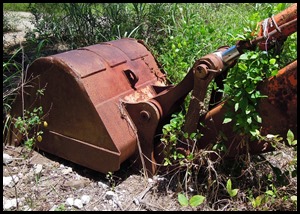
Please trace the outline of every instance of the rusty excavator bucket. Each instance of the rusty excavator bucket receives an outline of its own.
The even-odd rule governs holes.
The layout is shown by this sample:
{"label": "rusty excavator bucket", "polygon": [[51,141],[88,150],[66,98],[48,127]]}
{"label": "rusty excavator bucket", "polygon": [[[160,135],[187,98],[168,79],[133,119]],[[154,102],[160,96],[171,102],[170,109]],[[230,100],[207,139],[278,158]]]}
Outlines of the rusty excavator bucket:
{"label": "rusty excavator bucket", "polygon": [[[235,134],[233,130],[233,124],[222,124],[225,112],[224,103],[213,107],[201,117],[199,113],[203,111],[203,102],[210,82],[232,67],[243,51],[256,44],[261,48],[272,48],[272,40],[283,40],[297,29],[297,3],[286,10],[264,21],[277,23],[277,27],[268,29],[268,44],[265,37],[266,29],[260,31],[253,41],[239,42],[233,47],[222,46],[215,52],[198,59],[182,81],[176,85],[171,85],[167,80],[164,72],[145,44],[139,40],[127,38],[93,45],[38,59],[33,62],[28,69],[27,78],[28,83],[17,97],[10,115],[16,118],[23,115],[24,109],[31,111],[36,107],[42,106],[44,115],[43,119],[48,125],[39,127],[43,132],[42,141],[36,143],[37,148],[91,169],[104,173],[119,170],[122,163],[126,160],[133,157],[139,160],[139,164],[151,175],[157,172],[157,162],[161,161],[161,151],[163,147],[161,143],[154,143],[154,137],[174,112],[178,110],[187,95],[192,91],[191,101],[185,120],[184,132],[192,133],[199,129],[203,135],[197,145],[200,149],[206,147],[215,142],[218,130],[228,134],[229,157],[238,153],[242,153],[244,149],[233,140]],[[297,138],[297,60],[279,71],[278,75],[262,82],[259,89],[269,97],[262,99],[258,110],[263,120],[262,129],[262,134],[281,134],[285,136],[288,129],[292,130]],[[266,147],[265,142],[256,142],[251,145],[250,152],[254,154],[268,151],[272,149],[269,143]],[[15,127],[10,134],[11,144],[18,144],[22,140],[18,131]],[[36,96],[43,89],[43,96]],[[199,126],[201,121],[205,126]]]}
{"label": "rusty excavator bucket", "polygon": [[[28,70],[29,87],[25,88],[24,98],[18,97],[12,113],[16,115],[22,115],[22,108],[30,110],[37,106],[42,106],[45,114],[44,120],[48,123],[47,128],[43,127],[43,140],[37,143],[37,148],[103,173],[118,170],[121,163],[133,155],[137,149],[137,139],[133,125],[126,117],[122,102],[138,103],[150,99],[166,88],[166,80],[165,76],[152,55],[142,42],[132,39],[123,39],[115,41],[107,42],[82,48],[51,56],[39,58],[32,63]],[[45,89],[44,95],[40,98],[36,97],[37,90]],[[14,134],[12,140],[13,142],[18,135]],[[22,98],[24,102],[22,107]]]}

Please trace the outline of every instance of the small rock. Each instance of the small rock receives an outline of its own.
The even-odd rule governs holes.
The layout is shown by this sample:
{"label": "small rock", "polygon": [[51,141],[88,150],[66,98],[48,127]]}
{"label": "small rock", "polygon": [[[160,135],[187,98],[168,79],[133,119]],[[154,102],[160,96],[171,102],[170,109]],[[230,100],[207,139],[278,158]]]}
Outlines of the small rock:
{"label": "small rock", "polygon": [[48,211],[55,211],[55,210],[57,207],[57,205],[55,205]]}
{"label": "small rock", "polygon": [[78,180],[82,179],[83,177],[80,175],[76,173],[75,175],[75,179]]}
{"label": "small rock", "polygon": [[108,185],[104,183],[99,181],[97,184],[99,184],[97,185],[105,189],[108,189],[110,187]]}
{"label": "small rock", "polygon": [[20,171],[20,173],[18,173],[18,177],[21,178],[23,177],[23,175]]}
{"label": "small rock", "polygon": [[64,174],[65,175],[72,172],[72,168],[68,167],[69,168],[66,168],[61,171],[63,175]]}
{"label": "small rock", "polygon": [[37,164],[34,171],[35,174],[40,174],[43,168],[43,166],[41,164]]}
{"label": "small rock", "polygon": [[157,179],[156,177],[157,181],[162,181],[166,180],[166,178],[158,176],[157,175]]}
{"label": "small rock", "polygon": [[3,202],[3,209],[5,210],[9,210],[15,208],[16,208],[17,202],[16,198],[12,198],[14,199],[4,199]]}
{"label": "small rock", "polygon": [[22,207],[22,210],[25,211],[32,211],[32,209],[27,205],[26,205]]}
{"label": "small rock", "polygon": [[80,209],[83,207],[83,204],[81,200],[79,199],[75,199],[73,206]]}
{"label": "small rock", "polygon": [[3,153],[3,163],[6,164],[10,163],[14,160],[12,160],[12,156],[11,156],[7,154]]}
{"label": "small rock", "polygon": [[105,198],[108,200],[112,200],[116,195],[113,191],[107,191],[105,194]]}
{"label": "small rock", "polygon": [[11,187],[15,186],[16,183],[18,183],[19,179],[17,175],[13,175],[13,177],[9,176],[7,177],[3,177],[3,186],[7,186]]}
{"label": "small rock", "polygon": [[133,201],[138,207],[140,203],[138,199],[136,198],[134,198]]}
{"label": "small rock", "polygon": [[192,193],[197,191],[191,186],[188,186],[188,190]]}
{"label": "small rock", "polygon": [[90,196],[86,195],[83,195],[81,198],[82,204],[85,205],[88,203],[89,203],[90,199]]}
{"label": "small rock", "polygon": [[66,205],[71,206],[75,205],[74,204],[74,198],[67,198],[66,203]]}
{"label": "small rock", "polygon": [[114,207],[114,205],[115,205],[113,200],[108,200],[108,204]]}
{"label": "small rock", "polygon": [[81,180],[69,180],[65,182],[62,186],[66,188],[73,187],[71,188],[76,188],[76,189],[85,187],[88,183],[89,181],[87,179],[83,179]]}
{"label": "small rock", "polygon": [[12,181],[12,177],[8,176],[10,177],[3,177],[3,186],[9,186]]}
{"label": "small rock", "polygon": [[148,183],[153,183],[155,181],[153,179],[149,178],[148,179]]}
{"label": "small rock", "polygon": [[58,174],[54,172],[53,174],[52,172],[50,173],[53,177],[57,177],[58,175]]}

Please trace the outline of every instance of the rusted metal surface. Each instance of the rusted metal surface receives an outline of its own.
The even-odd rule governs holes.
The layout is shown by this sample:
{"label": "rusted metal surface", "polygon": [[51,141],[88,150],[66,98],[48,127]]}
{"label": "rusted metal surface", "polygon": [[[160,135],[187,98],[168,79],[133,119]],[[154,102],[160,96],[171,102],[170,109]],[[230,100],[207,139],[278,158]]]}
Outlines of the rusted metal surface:
{"label": "rusted metal surface", "polygon": [[[155,87],[166,87],[166,80],[156,61],[145,45],[135,39],[122,39],[115,41],[107,42],[86,47],[71,51],[37,59],[27,71],[34,79],[31,83],[34,87],[28,89],[25,98],[25,109],[31,109],[35,106],[42,106],[44,111],[48,115],[44,118],[48,123],[48,127],[43,129],[43,141],[37,144],[37,148],[103,173],[118,170],[121,163],[133,155],[137,150],[137,138],[135,132],[122,115],[121,102],[136,102],[147,101],[157,94]],[[15,115],[21,115],[21,98],[19,96],[14,109]],[[36,100],[36,91],[46,86],[45,95]]]}
{"label": "rusted metal surface", "polygon": [[[278,27],[279,27],[284,24],[295,19],[297,19],[297,3],[294,3],[289,7],[284,10],[273,16],[273,19],[276,23]],[[269,25],[268,32],[274,31],[272,30],[276,29],[276,25],[273,23],[272,18],[269,18],[268,21],[268,27]],[[259,28],[257,37],[258,36],[262,36],[264,34],[262,25],[264,21],[262,21],[258,23]]]}
{"label": "rusted metal surface", "polygon": [[[294,62],[280,70],[276,76],[264,81],[260,84],[258,89],[264,94],[268,96],[268,98],[262,98],[258,105],[258,111],[263,119],[261,133],[262,135],[273,134],[278,134],[285,138],[289,128],[295,135],[297,139],[297,61]],[[205,127],[199,126],[199,130],[203,135],[200,139],[197,145],[200,148],[208,148],[221,139],[220,132],[226,133],[227,141],[222,140],[229,149],[226,155],[230,157],[236,156],[238,154],[244,154],[249,149],[250,154],[255,154],[270,151],[273,149],[270,143],[264,141],[247,143],[233,131],[233,124],[229,123],[223,124],[225,112],[229,110],[225,107],[227,103],[223,103],[214,108],[206,114],[203,122]]]}
{"label": "rusted metal surface", "polygon": [[280,70],[276,76],[271,78],[268,81],[264,81],[258,88],[262,94],[266,94],[269,98],[263,98],[260,100],[259,107],[258,111],[263,119],[262,124],[263,129],[261,131],[262,134],[279,134],[285,138],[289,128],[294,134],[297,138],[297,60]]}
{"label": "rusted metal surface", "polygon": [[[262,38],[262,41],[258,43],[260,50],[264,50],[267,48],[265,47],[270,48],[269,45],[270,41],[277,39],[277,40],[284,39],[296,31],[297,31],[297,3],[294,4],[277,14],[273,16],[258,23],[258,32],[256,36],[259,38]],[[268,38],[268,40],[265,39]]]}
{"label": "rusted metal surface", "polygon": [[214,53],[209,54],[196,61],[192,69],[193,69],[194,78],[193,85],[193,89],[189,106],[188,111],[185,118],[184,132],[191,134],[196,132],[199,121],[200,116],[204,113],[205,109],[204,108],[204,100],[207,92],[207,88],[210,83],[215,77],[221,73],[225,67],[225,65],[222,60],[222,52],[228,48],[221,47]]}
{"label": "rusted metal surface", "polygon": [[124,103],[125,108],[130,118],[128,118],[130,124],[136,132],[138,139],[138,147],[136,151],[135,157],[137,157],[137,162],[142,169],[148,170],[144,173],[152,177],[155,174],[157,169],[156,162],[154,155],[154,147],[153,142],[154,138],[157,128],[159,122],[161,118],[161,115],[159,110],[154,103],[147,101],[149,102],[128,103]]}

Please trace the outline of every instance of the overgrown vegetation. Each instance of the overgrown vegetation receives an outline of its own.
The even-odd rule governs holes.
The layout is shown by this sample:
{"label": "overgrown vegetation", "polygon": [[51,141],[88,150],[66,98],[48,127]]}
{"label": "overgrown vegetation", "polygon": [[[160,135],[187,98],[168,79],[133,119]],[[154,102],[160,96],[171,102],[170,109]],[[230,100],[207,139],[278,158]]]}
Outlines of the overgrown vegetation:
{"label": "overgrown vegetation", "polygon": [[30,3],[3,3],[3,10],[6,11],[19,11],[24,12],[29,11],[28,7]]}
{"label": "overgrown vegetation", "polygon": [[[90,4],[80,3],[31,3],[27,5],[17,5],[25,8],[35,16],[35,30],[27,34],[27,47],[38,47],[36,54],[32,59],[45,55],[46,47],[61,44],[67,45],[68,49],[73,49],[101,42],[127,37],[139,38],[145,41],[165,70],[170,81],[175,84],[179,83],[184,77],[196,60],[224,45],[234,45],[236,41],[250,38],[258,22],[287,8],[291,4],[279,3],[245,3],[241,4],[215,3],[208,4],[204,3],[191,4],[177,3],[94,3]],[[165,152],[166,156],[164,165],[171,168],[170,180],[176,180],[176,186],[180,191],[177,200],[181,205],[201,208],[201,204],[205,202],[214,210],[238,210],[240,205],[246,210],[283,210],[289,206],[291,210],[296,210],[297,200],[297,191],[285,191],[292,188],[292,179],[296,176],[297,166],[297,156],[282,169],[273,165],[261,155],[251,156],[247,154],[239,157],[236,161],[222,159],[219,153],[227,149],[221,144],[215,144],[213,151],[199,150],[195,147],[189,155],[178,152],[175,148],[184,139],[188,139],[196,144],[197,139],[201,138],[201,133],[193,133],[189,135],[181,130],[184,124],[184,114],[188,105],[189,97],[187,97],[183,111],[173,114],[170,123],[163,126],[161,141],[167,145]],[[219,89],[228,101],[228,105],[236,111],[226,116],[224,123],[234,122],[236,134],[245,136],[246,142],[250,143],[253,138],[265,138],[271,136],[261,136],[258,131],[262,121],[256,109],[258,101],[263,96],[256,88],[263,79],[276,75],[277,71],[297,57],[297,33],[293,33],[285,42],[280,53],[276,50],[264,51],[257,50],[249,51],[242,55],[236,65],[231,69],[224,83],[224,89]],[[4,127],[8,128],[8,119],[13,97],[18,86],[16,82],[25,68],[12,57],[3,62],[3,103]],[[30,112],[25,110],[26,117],[18,118],[16,128],[23,130],[27,140],[27,145],[32,147],[35,139],[43,133],[37,127],[42,124],[42,106]],[[297,155],[297,143],[294,138],[293,133],[289,131],[286,136],[272,136],[271,140],[275,142],[277,152],[289,145],[293,145]],[[29,136],[26,127],[35,128],[33,135]],[[114,187],[113,174],[109,173],[107,178]],[[12,4],[4,4],[4,8],[11,8]],[[4,28],[12,28],[4,22]],[[214,87],[213,82],[209,87]]]}

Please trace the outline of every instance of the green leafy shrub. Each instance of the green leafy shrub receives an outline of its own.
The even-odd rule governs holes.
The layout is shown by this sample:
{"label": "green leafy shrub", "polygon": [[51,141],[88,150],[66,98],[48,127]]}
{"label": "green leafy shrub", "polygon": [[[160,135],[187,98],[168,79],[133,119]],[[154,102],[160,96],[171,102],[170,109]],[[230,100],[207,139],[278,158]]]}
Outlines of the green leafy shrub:
{"label": "green leafy shrub", "polygon": [[24,144],[29,150],[33,149],[37,141],[41,142],[42,141],[42,137],[43,131],[38,128],[42,123],[42,119],[43,113],[42,107],[41,106],[37,108],[34,108],[32,112],[28,111],[29,110],[24,110],[24,114],[23,117],[20,116],[16,118],[16,120],[14,123],[15,128],[24,136],[25,140]]}

